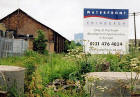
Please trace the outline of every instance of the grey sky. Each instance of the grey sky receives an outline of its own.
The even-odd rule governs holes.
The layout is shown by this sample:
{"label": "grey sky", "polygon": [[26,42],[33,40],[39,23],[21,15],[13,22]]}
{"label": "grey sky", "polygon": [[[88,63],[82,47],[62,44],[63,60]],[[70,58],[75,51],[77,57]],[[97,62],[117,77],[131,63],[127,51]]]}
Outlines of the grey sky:
{"label": "grey sky", "polygon": [[[71,40],[73,37],[74,33],[78,33],[83,32],[83,9],[86,8],[110,8],[125,9],[129,9],[131,13],[132,12],[140,12],[140,0],[0,0],[0,18],[1,18],[12,12],[18,8],[20,8],[33,17],[47,26],[51,27],[53,29],[65,37]],[[130,23],[129,27],[130,31],[129,37],[132,38],[133,36],[133,20],[131,16],[130,19]],[[138,29],[138,27],[140,24],[140,16],[139,16],[136,18],[137,22],[137,32],[140,31],[140,26]],[[138,38],[140,38],[140,34],[136,34],[138,35]]]}

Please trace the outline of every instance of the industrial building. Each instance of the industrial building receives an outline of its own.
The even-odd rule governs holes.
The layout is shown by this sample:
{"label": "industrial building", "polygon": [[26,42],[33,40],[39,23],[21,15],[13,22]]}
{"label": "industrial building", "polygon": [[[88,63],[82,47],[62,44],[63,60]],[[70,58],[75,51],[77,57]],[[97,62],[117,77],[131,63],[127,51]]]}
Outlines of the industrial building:
{"label": "industrial building", "polygon": [[[23,39],[27,40],[29,45],[29,49],[32,49],[33,45],[34,44],[32,44],[35,37],[37,37],[37,33],[35,33],[39,30],[41,30],[45,32],[46,39],[48,40],[47,45],[47,49],[48,51],[53,52],[59,53],[64,51],[65,42],[67,39],[61,35],[60,34],[49,27],[43,24],[32,17],[28,14],[23,11],[24,10],[18,9],[17,10],[8,15],[0,20],[0,24],[1,22],[5,27],[6,29],[5,36],[9,38],[22,39]],[[2,30],[1,33],[3,33]]]}

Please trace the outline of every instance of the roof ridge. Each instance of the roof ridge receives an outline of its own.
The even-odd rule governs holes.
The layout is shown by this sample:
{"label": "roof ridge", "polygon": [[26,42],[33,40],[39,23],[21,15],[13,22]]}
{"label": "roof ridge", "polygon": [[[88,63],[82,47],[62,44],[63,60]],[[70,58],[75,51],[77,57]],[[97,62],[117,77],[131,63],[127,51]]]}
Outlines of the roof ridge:
{"label": "roof ridge", "polygon": [[44,24],[39,21],[30,15],[26,12],[24,11],[20,8],[17,9],[6,16],[1,19],[0,18],[0,23],[6,18],[11,15],[17,12],[18,11],[23,13],[29,17],[30,18],[34,20],[43,26],[50,29],[61,36],[62,37],[67,40],[70,40],[68,39],[62,35],[51,28]]}

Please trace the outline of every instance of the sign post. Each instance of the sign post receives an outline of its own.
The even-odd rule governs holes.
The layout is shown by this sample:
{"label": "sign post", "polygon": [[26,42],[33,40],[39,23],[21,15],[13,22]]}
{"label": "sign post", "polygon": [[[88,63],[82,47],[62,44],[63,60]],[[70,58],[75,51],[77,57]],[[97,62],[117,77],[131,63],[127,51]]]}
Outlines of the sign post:
{"label": "sign post", "polygon": [[128,9],[89,9],[85,8],[84,11],[84,37],[85,43],[84,43],[85,48],[85,52],[87,53],[96,54],[106,54],[110,53],[115,54],[115,53],[126,54],[128,51]]}

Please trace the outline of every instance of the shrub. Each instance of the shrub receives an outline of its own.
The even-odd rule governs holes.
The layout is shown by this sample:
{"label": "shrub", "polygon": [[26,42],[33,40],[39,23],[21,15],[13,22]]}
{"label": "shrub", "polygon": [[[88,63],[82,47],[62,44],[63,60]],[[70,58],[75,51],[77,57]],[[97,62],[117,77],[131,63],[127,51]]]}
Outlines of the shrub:
{"label": "shrub", "polygon": [[80,74],[84,74],[90,72],[91,72],[92,68],[91,64],[89,63],[83,62],[81,63]]}
{"label": "shrub", "polygon": [[80,42],[78,42],[77,41],[76,46],[82,46]]}
{"label": "shrub", "polygon": [[76,47],[76,43],[73,41],[72,40],[69,46],[69,49],[75,49]]}
{"label": "shrub", "polygon": [[45,38],[44,32],[40,30],[36,33],[38,33],[38,37],[34,39],[36,40],[33,41],[33,50],[38,52],[42,54],[43,54],[45,53],[46,45],[47,47],[46,42],[47,40]]}
{"label": "shrub", "polygon": [[68,54],[65,56],[68,58],[72,61],[75,61],[77,66],[77,69],[79,70],[70,73],[69,78],[72,80],[76,80],[74,81],[79,80],[83,80],[83,78],[84,77],[80,76],[84,74],[92,71],[92,67],[89,61],[89,57],[92,55],[88,54],[87,54],[83,52],[82,47],[77,47],[74,49],[70,49]]}
{"label": "shrub", "polygon": [[68,42],[66,39],[65,43],[64,52],[66,52],[67,54],[68,50],[73,49],[77,48],[76,47],[76,43],[74,41]]}

